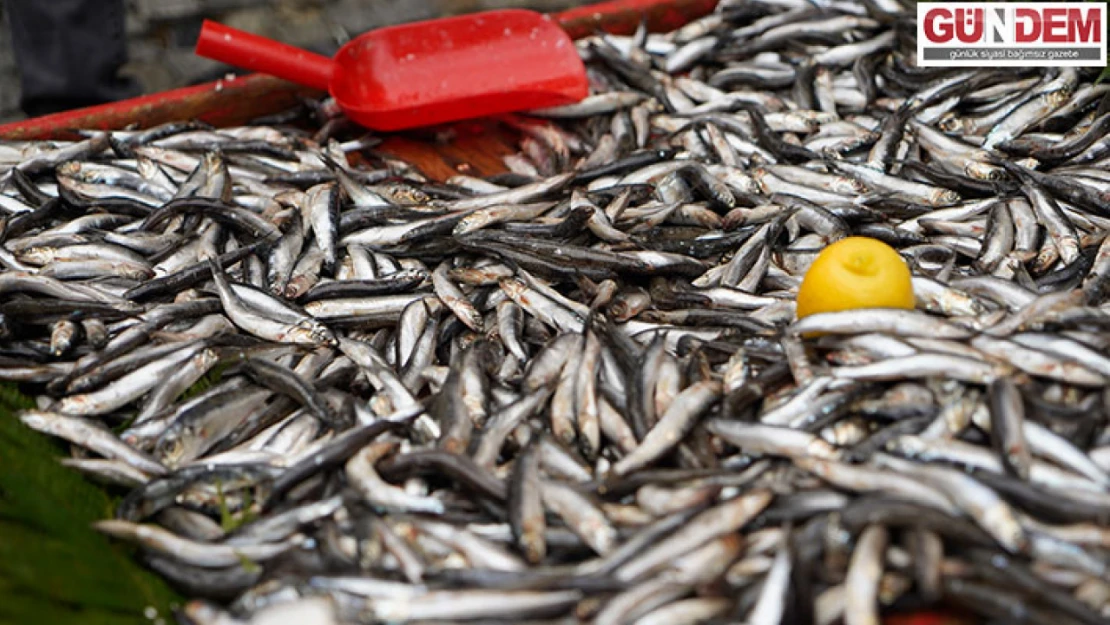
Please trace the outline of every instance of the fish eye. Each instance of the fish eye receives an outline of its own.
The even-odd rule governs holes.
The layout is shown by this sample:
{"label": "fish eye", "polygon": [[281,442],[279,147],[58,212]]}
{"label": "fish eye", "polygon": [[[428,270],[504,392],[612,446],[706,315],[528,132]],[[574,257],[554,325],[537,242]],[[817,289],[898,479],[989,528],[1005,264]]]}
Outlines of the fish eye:
{"label": "fish eye", "polygon": [[183,444],[180,438],[174,438],[158,444],[162,457],[171,458],[179,456],[183,450]]}

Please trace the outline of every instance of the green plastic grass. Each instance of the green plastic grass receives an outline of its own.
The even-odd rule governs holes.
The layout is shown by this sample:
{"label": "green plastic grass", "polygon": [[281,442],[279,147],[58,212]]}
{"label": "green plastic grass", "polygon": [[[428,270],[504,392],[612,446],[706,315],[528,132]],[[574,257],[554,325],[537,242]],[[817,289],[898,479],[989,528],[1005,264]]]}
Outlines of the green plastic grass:
{"label": "green plastic grass", "polygon": [[38,625],[109,625],[152,624],[143,611],[153,606],[162,622],[172,623],[171,606],[182,601],[159,577],[140,566],[125,546],[113,543],[90,528],[92,522],[112,516],[113,503],[106,491],[58,463],[59,445],[21,424],[14,412],[34,405],[13,386],[0,384],[0,624]]}

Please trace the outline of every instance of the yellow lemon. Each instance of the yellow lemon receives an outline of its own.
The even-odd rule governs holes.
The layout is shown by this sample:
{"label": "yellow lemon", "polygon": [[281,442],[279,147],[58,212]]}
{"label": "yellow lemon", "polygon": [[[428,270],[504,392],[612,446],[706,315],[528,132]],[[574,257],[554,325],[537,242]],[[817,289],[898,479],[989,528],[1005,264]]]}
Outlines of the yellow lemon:
{"label": "yellow lemon", "polygon": [[910,270],[897,251],[881,241],[865,237],[848,237],[830,245],[821,252],[809,268],[798,291],[796,312],[799,319],[812,314],[863,308],[894,308],[911,309],[915,306]]}

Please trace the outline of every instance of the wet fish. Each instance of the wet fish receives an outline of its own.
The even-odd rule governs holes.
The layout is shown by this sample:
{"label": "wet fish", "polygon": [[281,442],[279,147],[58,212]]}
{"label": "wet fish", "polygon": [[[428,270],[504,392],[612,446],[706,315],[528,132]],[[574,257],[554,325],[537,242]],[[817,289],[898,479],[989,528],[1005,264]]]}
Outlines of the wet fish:
{"label": "wet fish", "polygon": [[[476,161],[442,183],[382,150],[326,99],[273,120],[228,129],[176,122],[145,130],[82,131],[77,141],[0,142],[5,184],[0,191],[0,378],[36,398],[19,419],[74,449],[64,464],[126,492],[116,517],[95,527],[138,548],[144,562],[187,594],[182,622],[878,623],[888,607],[958,602],[980,620],[1100,623],[1108,612],[1106,549],[1110,542],[1110,430],[1104,417],[1110,379],[1109,117],[1095,73],[1081,68],[924,68],[914,61],[914,7],[895,0],[828,2],[722,0],[714,11],[676,31],[589,35],[576,44],[589,74],[591,95],[581,102],[501,119],[515,135],[496,175]],[[877,237],[898,250],[912,271],[916,310],[869,309],[795,316],[794,300],[807,268],[826,245],[852,235]]]}

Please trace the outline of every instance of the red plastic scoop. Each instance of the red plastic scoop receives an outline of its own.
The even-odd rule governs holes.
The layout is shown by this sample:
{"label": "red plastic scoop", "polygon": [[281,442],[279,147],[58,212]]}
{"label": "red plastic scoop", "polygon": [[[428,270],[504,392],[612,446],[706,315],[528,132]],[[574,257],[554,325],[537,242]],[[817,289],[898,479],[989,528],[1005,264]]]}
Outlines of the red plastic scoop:
{"label": "red plastic scoop", "polygon": [[568,104],[586,97],[588,89],[584,66],[570,37],[550,18],[534,11],[508,9],[393,26],[367,32],[344,45],[332,59],[210,21],[204,22],[195,50],[198,55],[330,92],[344,112],[355,122],[377,130],[396,130],[514,111]]}

